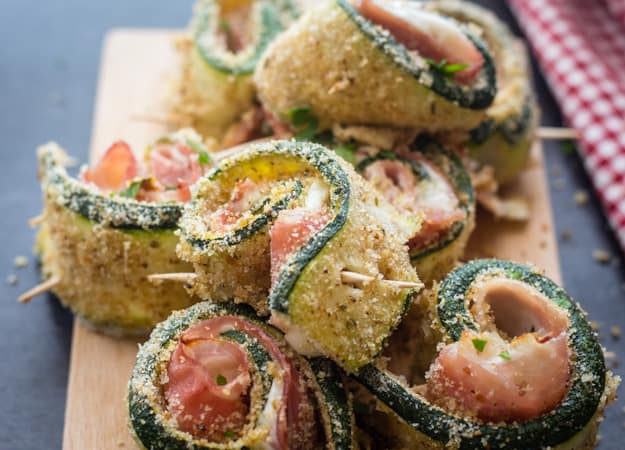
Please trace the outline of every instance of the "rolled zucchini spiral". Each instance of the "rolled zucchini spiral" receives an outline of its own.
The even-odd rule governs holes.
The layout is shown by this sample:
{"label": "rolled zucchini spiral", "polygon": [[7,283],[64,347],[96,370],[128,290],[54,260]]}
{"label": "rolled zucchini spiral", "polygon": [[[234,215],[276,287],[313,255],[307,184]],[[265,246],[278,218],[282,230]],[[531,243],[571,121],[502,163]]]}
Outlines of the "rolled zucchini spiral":
{"label": "rolled zucchini spiral", "polygon": [[182,116],[190,118],[190,124],[204,135],[220,139],[229,125],[254,105],[255,91],[251,78],[261,55],[269,44],[298,14],[296,6],[289,0],[200,0],[196,6],[191,25],[191,40],[182,46],[184,63],[179,95],[175,108]]}
{"label": "rolled zucchini spiral", "polygon": [[428,371],[425,385],[409,387],[389,371],[369,365],[357,378],[375,398],[370,403],[373,412],[370,420],[362,416],[375,432],[389,439],[393,447],[459,448],[464,449],[487,448],[518,449],[527,448],[594,449],[597,428],[606,404],[613,400],[618,379],[606,370],[601,347],[583,312],[556,284],[530,267],[499,260],[475,260],[455,270],[441,284],[437,296],[439,319],[447,342]]}
{"label": "rolled zucchini spiral", "polygon": [[[287,339],[296,350],[305,354],[327,356],[349,371],[356,371],[379,353],[386,338],[399,322],[414,290],[384,282],[382,278],[415,282],[419,280],[410,263],[404,242],[406,238],[388,219],[384,210],[385,201],[358,176],[350,165],[325,148],[316,144],[291,141],[275,141],[265,144],[253,145],[245,152],[232,158],[198,183],[193,199],[180,220],[181,238],[177,253],[183,260],[193,263],[197,277],[189,287],[191,292],[203,298],[220,298],[251,304],[261,314],[271,313],[273,323],[287,333]],[[357,285],[342,281],[342,270],[357,272],[368,278]]]}
{"label": "rolled zucchini spiral", "polygon": [[[372,0],[366,0],[355,6],[344,0],[326,0],[307,12],[285,32],[275,39],[260,61],[254,77],[263,106],[286,122],[289,112],[295,108],[308,107],[319,120],[321,130],[336,124],[376,125],[434,131],[459,129],[468,130],[478,125],[484,117],[484,109],[490,105],[495,95],[495,72],[491,57],[479,38],[452,20],[424,11],[419,2],[401,1],[386,4]],[[446,48],[425,48],[420,44],[438,41],[439,31],[443,39],[459,45],[458,53],[469,53],[476,65],[464,64],[446,65]],[[427,29],[415,32],[422,40],[412,47],[414,33],[405,39],[399,39],[423,21]],[[460,82],[458,76],[464,67],[473,72],[470,81]],[[372,21],[365,5],[374,11],[381,24]],[[385,4],[396,9],[384,11]],[[411,20],[413,14],[418,17],[407,23],[401,19]]]}
{"label": "rolled zucchini spiral", "polygon": [[175,250],[177,239],[174,233],[177,222],[182,213],[182,202],[147,202],[117,195],[113,197],[98,190],[92,185],[69,176],[63,164],[69,158],[58,145],[51,143],[39,148],[39,170],[44,199],[44,221],[38,237],[38,248],[41,258],[44,278],[56,277],[60,282],[52,289],[60,300],[91,327],[108,334],[119,335],[147,335],[152,327],[174,310],[191,305],[193,301],[181,286],[171,285],[154,286],[147,281],[147,275],[156,272],[175,272],[189,270],[189,265],[176,258]]}
{"label": "rolled zucchini spiral", "polygon": [[321,448],[348,450],[355,448],[353,438],[354,428],[351,404],[343,385],[342,375],[329,360],[315,359],[309,362],[295,354],[288,346],[280,333],[257,318],[251,308],[241,305],[204,302],[173,314],[154,329],[149,340],[140,348],[128,387],[128,408],[131,430],[141,447],[152,449],[310,449]]}

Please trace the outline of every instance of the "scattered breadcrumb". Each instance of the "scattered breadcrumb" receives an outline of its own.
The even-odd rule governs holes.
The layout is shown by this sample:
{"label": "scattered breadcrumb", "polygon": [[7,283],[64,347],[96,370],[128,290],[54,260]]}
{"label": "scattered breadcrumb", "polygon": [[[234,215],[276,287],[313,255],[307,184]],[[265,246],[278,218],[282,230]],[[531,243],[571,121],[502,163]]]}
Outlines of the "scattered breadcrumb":
{"label": "scattered breadcrumb", "polygon": [[565,183],[564,179],[560,178],[556,178],[553,182],[553,188],[556,190],[563,190],[565,187]]}
{"label": "scattered breadcrumb", "polygon": [[584,206],[588,201],[588,195],[586,191],[582,190],[579,190],[575,193],[574,198],[575,201],[578,206]]}
{"label": "scattered breadcrumb", "polygon": [[599,323],[596,321],[590,321],[590,325],[592,329],[592,330],[597,331],[599,328]]}
{"label": "scattered breadcrumb", "polygon": [[11,274],[7,276],[6,281],[7,284],[12,285],[12,286],[17,284],[18,283],[18,279],[17,275],[13,274]]}
{"label": "scattered breadcrumb", "polygon": [[602,264],[606,264],[610,261],[611,257],[610,253],[604,250],[600,249],[595,249],[592,254],[593,258],[598,262]]}
{"label": "scattered breadcrumb", "polygon": [[616,357],[616,353],[612,351],[607,351],[604,353],[604,357],[608,360],[615,359]]}
{"label": "scattered breadcrumb", "polygon": [[561,237],[563,241],[570,241],[572,237],[572,231],[568,228],[563,228],[561,231]]}
{"label": "scattered breadcrumb", "polygon": [[19,255],[14,258],[14,266],[17,268],[23,268],[27,266],[29,261],[28,260],[25,256],[24,256]]}
{"label": "scattered breadcrumb", "polygon": [[619,339],[621,335],[621,328],[617,325],[615,325],[610,328],[610,332],[613,338],[615,339]]}

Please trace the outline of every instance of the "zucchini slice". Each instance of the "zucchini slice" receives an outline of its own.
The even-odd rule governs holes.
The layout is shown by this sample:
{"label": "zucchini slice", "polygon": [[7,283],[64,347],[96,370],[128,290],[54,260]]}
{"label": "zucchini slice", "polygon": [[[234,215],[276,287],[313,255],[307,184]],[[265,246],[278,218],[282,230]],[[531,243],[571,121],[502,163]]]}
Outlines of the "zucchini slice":
{"label": "zucchini slice", "polygon": [[184,60],[179,89],[179,98],[174,108],[184,117],[188,117],[192,126],[205,135],[220,139],[229,125],[255,104],[255,90],[251,78],[259,58],[269,44],[298,14],[297,6],[289,0],[199,0],[196,5],[190,28],[191,38],[180,46]]}
{"label": "zucchini slice", "polygon": [[486,110],[487,118],[478,126],[470,131],[468,141],[469,155],[479,163],[493,167],[497,181],[502,184],[512,180],[526,165],[539,121],[539,113],[529,70],[527,50],[522,41],[514,36],[510,29],[489,10],[473,3],[455,0],[436,0],[427,3],[427,9],[452,17],[460,22],[478,26],[482,31],[482,35],[493,55],[497,74],[498,90],[492,105]]}
{"label": "zucchini slice", "polygon": [[383,151],[361,161],[357,166],[357,170],[370,182],[408,219],[412,218],[421,223],[421,227],[408,241],[411,260],[422,280],[429,285],[434,281],[442,279],[454,266],[462,255],[467,242],[474,227],[475,215],[475,198],[470,178],[459,158],[453,153],[434,143],[430,143],[418,149],[399,153]]}
{"label": "zucchini slice", "polygon": [[[197,184],[194,199],[187,208],[180,222],[181,236],[178,253],[182,259],[193,263],[197,277],[189,290],[203,298],[220,298],[252,304],[261,315],[271,311],[273,323],[287,333],[287,340],[299,352],[310,356],[322,355],[330,358],[349,371],[356,371],[379,353],[386,338],[399,322],[415,291],[381,281],[380,278],[417,282],[418,278],[410,263],[401,232],[394,228],[386,216],[384,199],[374,192],[349,164],[319,144],[291,141],[274,141],[251,146],[244,152],[227,161]],[[233,211],[233,204],[246,205],[238,210],[225,234],[215,232],[216,217],[224,217],[224,211]],[[341,273],[345,270],[372,277],[371,281],[355,285],[343,282]],[[291,187],[279,196],[265,201],[264,192],[273,192],[282,186]],[[251,196],[241,196],[236,186],[251,184]],[[265,205],[258,212],[248,205]]]}
{"label": "zucchini slice", "polygon": [[[432,132],[446,130],[471,130],[484,119],[484,110],[492,103],[496,89],[494,63],[483,42],[467,28],[447,19],[436,16],[436,21],[442,21],[472,45],[484,61],[473,82],[464,85],[445,72],[446,68],[409,51],[388,32],[359,13],[357,9],[345,0],[327,0],[307,12],[284,33],[275,39],[261,59],[254,77],[259,97],[265,108],[288,124],[288,113],[296,108],[310,107],[314,115],[320,119],[320,129],[329,129],[335,124],[377,125],[424,130]],[[419,2],[399,1],[392,4],[407,14],[414,11],[423,12]]]}
{"label": "zucchini slice", "polygon": [[350,401],[344,387],[340,371],[328,360],[315,359],[309,363],[290,349],[279,332],[258,319],[250,307],[229,303],[202,302],[182,311],[176,312],[155,328],[147,342],[141,346],[128,386],[128,412],[131,431],[142,448],[157,449],[238,449],[293,448],[306,449],[321,448],[346,450],[355,449],[353,419]]}
{"label": "zucchini slice", "polygon": [[[550,334],[555,326],[563,326],[564,345],[568,348],[568,381],[557,388],[564,389],[563,396],[554,408],[536,417],[511,421],[501,415],[501,420],[480,420],[478,411],[468,415],[460,410],[450,411],[448,402],[443,408],[431,402],[430,385],[411,388],[390,372],[368,365],[357,378],[377,399],[376,410],[382,421],[377,424],[372,420],[367,423],[384,436],[391,436],[395,443],[411,447],[473,449],[478,448],[515,449],[536,448],[581,449],[594,448],[597,430],[606,404],[613,400],[619,380],[606,370],[602,349],[584,313],[561,288],[533,268],[499,260],[475,260],[455,270],[442,282],[438,291],[438,311],[442,328],[454,346],[462,341],[467,331],[483,335],[487,330],[510,342],[510,352],[500,352],[498,360],[491,363],[493,370],[503,371],[506,365],[524,356],[514,349],[514,339],[533,336],[542,343],[556,340],[560,335]],[[477,355],[496,343],[476,338],[473,342],[472,352]],[[538,364],[542,371],[559,362],[550,359],[547,366],[538,361],[523,370],[535,370]],[[475,366],[467,365],[464,372],[467,377],[473,377]],[[487,396],[482,402],[487,406],[498,406]],[[428,376],[429,383],[437,366],[435,362]],[[462,386],[448,384],[452,389],[463,390]],[[508,391],[513,397],[520,385]],[[549,375],[545,375],[541,381],[549,383]],[[493,384],[487,389],[497,389]]]}
{"label": "zucchini slice", "polygon": [[149,203],[119,196],[113,197],[101,193],[90,185],[69,176],[63,164],[69,158],[57,144],[51,143],[38,148],[39,171],[44,198],[44,221],[37,240],[44,278],[57,277],[61,280],[52,290],[64,304],[89,326],[106,334],[119,335],[147,335],[152,327],[174,310],[190,305],[193,301],[181,286],[170,284],[155,286],[147,282],[147,275],[157,272],[174,272],[190,270],[189,264],[177,260],[175,253],[177,239],[174,233],[176,223],[183,211],[180,203]]}

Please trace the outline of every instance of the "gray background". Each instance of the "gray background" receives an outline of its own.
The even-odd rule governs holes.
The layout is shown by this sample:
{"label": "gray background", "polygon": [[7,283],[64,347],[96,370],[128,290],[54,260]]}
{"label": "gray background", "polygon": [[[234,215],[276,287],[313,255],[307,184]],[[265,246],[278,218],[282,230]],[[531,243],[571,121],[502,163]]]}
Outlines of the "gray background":
{"label": "gray background", "polygon": [[[35,147],[49,140],[55,139],[81,160],[87,160],[93,105],[103,37],[107,30],[116,27],[184,27],[190,15],[192,1],[118,0],[105,1],[0,0],[0,234],[2,241],[0,269],[0,450],[61,448],[72,318],[51,295],[39,297],[27,306],[17,304],[14,298],[40,280],[32,252],[34,233],[25,223],[41,210],[40,192],[36,177]],[[619,325],[625,333],[625,279],[621,254],[593,194],[580,160],[576,154],[562,152],[558,143],[547,143],[545,147],[565,286],[568,292],[588,310],[591,318],[599,323],[601,342],[625,362],[625,344],[610,336],[610,326]],[[601,449],[623,449],[620,438],[625,423],[624,402],[609,408],[601,431]],[[561,125],[559,112],[540,75],[536,73],[536,85],[541,102],[544,125]],[[518,31],[513,19],[502,1],[480,1],[491,7]],[[599,248],[607,250],[613,257],[609,264],[602,265],[592,259],[592,251]],[[590,203],[580,208],[572,197],[579,188],[590,193]],[[13,261],[16,255],[27,255],[30,262],[27,268],[15,269]],[[14,273],[20,279],[15,287],[8,284],[3,279]],[[572,231],[572,239],[565,241],[560,237],[564,229]],[[616,367],[616,373],[623,375],[623,367]]]}

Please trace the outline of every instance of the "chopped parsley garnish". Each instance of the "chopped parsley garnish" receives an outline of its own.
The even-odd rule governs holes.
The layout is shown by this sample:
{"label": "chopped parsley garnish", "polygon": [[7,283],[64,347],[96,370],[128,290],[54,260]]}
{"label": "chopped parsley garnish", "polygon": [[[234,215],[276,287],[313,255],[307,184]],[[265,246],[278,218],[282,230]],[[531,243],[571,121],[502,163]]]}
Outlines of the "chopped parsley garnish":
{"label": "chopped parsley garnish", "polygon": [[472,341],[473,345],[478,352],[483,352],[484,349],[487,343],[487,340],[477,338],[473,338]]}
{"label": "chopped parsley garnish", "polygon": [[353,165],[356,163],[356,159],[355,155],[356,145],[352,143],[347,143],[349,144],[344,144],[340,145],[334,149],[335,153]]}
{"label": "chopped parsley garnish", "polygon": [[233,431],[229,430],[224,432],[224,436],[227,438],[233,438],[235,435]]}
{"label": "chopped parsley garnish", "polygon": [[310,108],[306,107],[304,108],[295,108],[289,111],[289,116],[292,127],[297,131],[294,138],[299,141],[309,141],[313,139],[317,132],[319,124],[318,118],[313,115]]}
{"label": "chopped parsley garnish", "polygon": [[118,195],[121,197],[133,199],[136,198],[137,195],[140,189],[142,182],[142,180],[139,180],[132,182],[126,189],[119,191]]}
{"label": "chopped parsley garnish", "polygon": [[445,58],[438,62],[429,58],[425,58],[426,62],[435,70],[440,72],[447,76],[450,76],[465,69],[469,67],[469,65],[464,63],[447,63]]}
{"label": "chopped parsley garnish", "polygon": [[498,356],[505,360],[511,360],[511,356],[510,353],[506,350],[504,351],[502,351]]}
{"label": "chopped parsley garnish", "polygon": [[227,384],[227,380],[226,377],[220,374],[216,376],[216,382],[218,386],[223,386]]}
{"label": "chopped parsley garnish", "polygon": [[198,153],[198,160],[201,165],[212,165],[212,160],[207,150],[201,144],[187,138],[186,144],[191,148]]}

